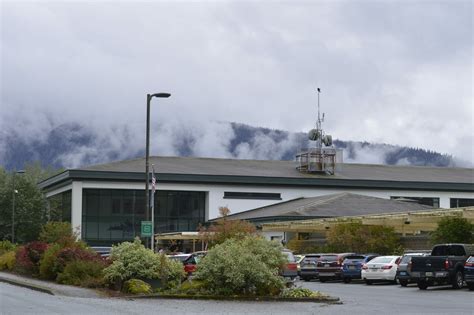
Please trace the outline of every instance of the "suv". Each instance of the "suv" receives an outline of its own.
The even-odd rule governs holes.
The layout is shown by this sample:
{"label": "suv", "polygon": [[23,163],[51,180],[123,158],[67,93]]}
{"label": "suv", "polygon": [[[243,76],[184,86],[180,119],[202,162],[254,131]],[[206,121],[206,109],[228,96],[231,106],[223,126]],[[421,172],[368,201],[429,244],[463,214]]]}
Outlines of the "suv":
{"label": "suv", "polygon": [[470,291],[474,290],[474,256],[470,256],[466,261],[464,265],[464,279]]}
{"label": "suv", "polygon": [[410,272],[408,267],[410,266],[412,257],[427,256],[429,255],[429,252],[424,251],[426,252],[419,251],[421,252],[415,252],[405,253],[402,257],[398,265],[397,272],[397,277],[398,281],[401,286],[406,287],[409,283],[413,282],[411,280]]}
{"label": "suv", "polygon": [[367,254],[365,255],[351,255],[346,257],[343,262],[341,267],[342,271],[342,278],[345,283],[350,283],[354,279],[361,279],[361,271],[363,265],[379,255],[375,254]]}
{"label": "suv", "polygon": [[331,279],[342,279],[342,268],[341,270],[343,260],[348,256],[355,255],[354,253],[342,253],[340,254],[322,254],[318,260],[316,270],[318,274],[320,282],[325,282]]}
{"label": "suv", "polygon": [[304,280],[305,281],[309,281],[312,279],[317,279],[318,277],[318,273],[316,269],[317,267],[317,263],[322,254],[306,254],[304,259],[301,261],[300,266],[300,279]]}

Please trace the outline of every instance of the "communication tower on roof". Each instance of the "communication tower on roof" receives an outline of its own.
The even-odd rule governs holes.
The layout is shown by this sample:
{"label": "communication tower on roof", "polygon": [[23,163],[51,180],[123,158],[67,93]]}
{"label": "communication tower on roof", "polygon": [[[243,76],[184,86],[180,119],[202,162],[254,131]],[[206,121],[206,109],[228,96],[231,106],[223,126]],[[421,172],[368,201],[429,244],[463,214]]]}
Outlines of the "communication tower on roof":
{"label": "communication tower on roof", "polygon": [[338,164],[342,163],[342,151],[334,148],[332,140],[332,136],[325,133],[322,127],[322,123],[324,122],[324,112],[321,119],[320,110],[320,96],[321,90],[318,86],[317,90],[318,98],[318,115],[315,128],[311,129],[308,134],[308,138],[310,141],[314,141],[314,147],[306,149],[302,149],[296,156],[296,160],[298,163],[297,169],[301,172],[306,173],[320,173],[334,175]]}

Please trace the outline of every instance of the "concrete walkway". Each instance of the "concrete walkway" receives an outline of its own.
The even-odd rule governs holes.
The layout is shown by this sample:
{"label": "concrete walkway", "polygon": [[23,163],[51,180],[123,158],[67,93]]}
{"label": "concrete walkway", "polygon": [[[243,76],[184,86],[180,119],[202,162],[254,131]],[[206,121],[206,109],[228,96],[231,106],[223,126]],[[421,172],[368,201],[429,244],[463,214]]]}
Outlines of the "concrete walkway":
{"label": "concrete walkway", "polygon": [[0,272],[0,282],[4,282],[19,286],[25,287],[34,290],[54,295],[73,297],[86,298],[96,298],[107,297],[96,290],[67,285],[63,285],[48,281],[45,281],[26,277],[15,274],[4,272]]}

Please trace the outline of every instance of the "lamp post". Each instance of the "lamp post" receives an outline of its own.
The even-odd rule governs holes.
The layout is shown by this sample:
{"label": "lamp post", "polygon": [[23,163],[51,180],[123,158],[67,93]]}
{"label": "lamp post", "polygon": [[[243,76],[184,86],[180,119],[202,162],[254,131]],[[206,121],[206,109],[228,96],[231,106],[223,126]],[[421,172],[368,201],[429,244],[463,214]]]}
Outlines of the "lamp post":
{"label": "lamp post", "polygon": [[[145,198],[146,210],[145,214],[148,221],[150,217],[150,211],[149,188],[149,151],[150,117],[150,105],[152,97],[163,98],[167,98],[172,95],[169,93],[157,93],[153,94],[147,94],[147,103],[146,138],[146,145],[145,170],[146,174],[145,191]],[[154,250],[153,246],[154,228],[154,221],[152,223],[151,249]]]}
{"label": "lamp post", "polygon": [[18,192],[15,188],[15,180],[16,174],[23,174],[24,172],[24,170],[20,170],[13,173],[12,183],[13,185],[12,204],[12,231],[11,242],[14,243],[15,235],[15,203],[16,195]]}

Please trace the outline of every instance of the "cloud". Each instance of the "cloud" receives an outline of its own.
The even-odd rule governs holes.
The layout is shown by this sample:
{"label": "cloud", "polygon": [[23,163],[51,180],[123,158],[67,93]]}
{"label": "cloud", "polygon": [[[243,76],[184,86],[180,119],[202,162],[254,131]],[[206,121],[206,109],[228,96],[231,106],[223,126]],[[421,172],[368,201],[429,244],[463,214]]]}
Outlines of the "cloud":
{"label": "cloud", "polygon": [[[472,2],[384,2],[362,1],[275,2],[110,2],[71,2],[67,1],[45,2],[3,1],[1,13],[1,94],[0,119],[3,131],[15,124],[15,117],[26,115],[28,124],[18,128],[20,137],[41,140],[47,129],[69,121],[85,124],[104,135],[99,146],[136,152],[139,148],[133,143],[123,143],[113,135],[115,125],[127,126],[127,139],[140,139],[144,132],[145,94],[164,91],[173,93],[170,99],[152,101],[152,121],[161,126],[165,136],[156,141],[165,154],[179,154],[174,143],[185,132],[199,134],[191,149],[201,155],[226,155],[224,139],[233,138],[230,128],[215,121],[232,121],[304,133],[314,125],[316,113],[316,86],[322,87],[321,104],[327,118],[325,126],[329,133],[340,139],[373,141],[426,148],[455,155],[464,160],[473,161],[472,54]],[[263,137],[253,153],[243,144],[239,149],[239,156],[259,156],[265,153],[281,154]],[[98,152],[77,148],[85,156],[100,156]],[[181,122],[198,128],[186,128]],[[61,157],[74,163],[73,157]]]}

